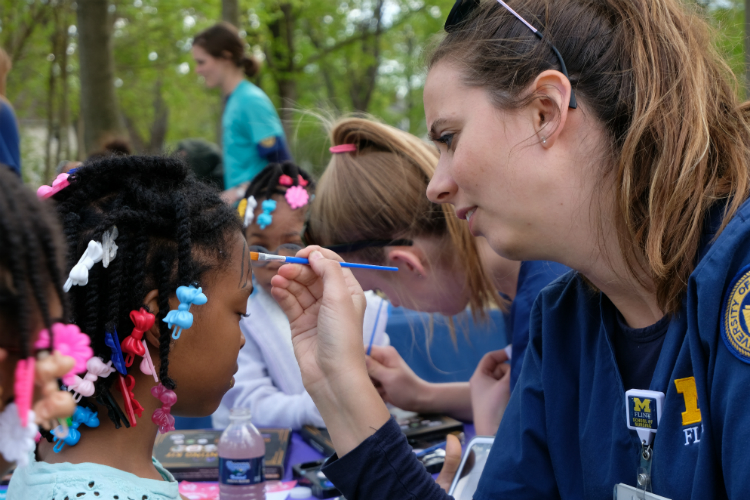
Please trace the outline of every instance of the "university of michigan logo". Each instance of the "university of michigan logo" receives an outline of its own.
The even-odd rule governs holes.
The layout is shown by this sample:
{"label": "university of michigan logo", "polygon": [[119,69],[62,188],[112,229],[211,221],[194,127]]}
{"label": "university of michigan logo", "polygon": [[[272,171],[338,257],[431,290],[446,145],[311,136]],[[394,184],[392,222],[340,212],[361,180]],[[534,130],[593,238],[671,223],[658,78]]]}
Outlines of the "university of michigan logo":
{"label": "university of michigan logo", "polygon": [[656,399],[647,397],[628,396],[628,413],[629,427],[635,428],[656,430],[658,426],[657,404]]}
{"label": "university of michigan logo", "polygon": [[724,315],[721,325],[722,337],[726,346],[737,358],[746,363],[750,363],[750,266],[746,266],[734,278],[726,294],[724,301]]}

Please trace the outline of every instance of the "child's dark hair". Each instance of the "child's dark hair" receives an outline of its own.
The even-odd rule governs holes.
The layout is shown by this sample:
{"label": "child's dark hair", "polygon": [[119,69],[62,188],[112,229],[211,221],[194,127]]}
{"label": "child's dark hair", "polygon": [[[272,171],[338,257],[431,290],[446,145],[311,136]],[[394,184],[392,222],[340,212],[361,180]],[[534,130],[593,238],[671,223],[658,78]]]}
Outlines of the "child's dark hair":
{"label": "child's dark hair", "polygon": [[42,317],[44,326],[50,331],[52,321],[49,310],[49,286],[51,285],[64,307],[65,303],[62,287],[62,241],[60,227],[53,212],[42,205],[35,194],[23,186],[18,176],[0,164],[0,315],[7,321],[11,331],[21,333],[16,336],[21,358],[27,358],[32,351],[29,343],[31,336],[33,305],[34,301]]}
{"label": "child's dark hair", "polygon": [[[119,230],[117,255],[107,268],[97,263],[90,271],[87,286],[74,286],[70,291],[72,321],[91,337],[94,354],[106,360],[111,359],[111,350],[104,344],[105,332],[117,331],[121,342],[132,331],[133,325],[129,317],[130,311],[144,307],[143,301],[149,290],[157,289],[159,310],[156,319],[160,332],[160,381],[168,389],[174,389],[175,384],[168,374],[171,333],[163,319],[169,311],[169,298],[174,296],[177,286],[200,283],[205,272],[227,263],[230,254],[231,236],[234,231],[241,231],[241,224],[234,210],[220,200],[216,189],[199,181],[181,161],[172,158],[131,156],[106,158],[80,167],[69,179],[71,185],[54,196],[68,242],[68,269],[75,265],[91,240],[101,241],[103,233],[114,226]],[[115,377],[97,379],[97,398],[106,404],[108,389]],[[110,418],[118,424],[113,412],[118,411],[109,404]]]}
{"label": "child's dark hair", "polygon": [[[258,200],[268,199],[277,194],[283,195],[288,187],[300,185],[299,179],[300,177],[308,183],[304,187],[309,193],[313,193],[315,188],[315,181],[311,175],[293,162],[289,161],[281,163],[272,163],[266,166],[252,181],[245,194],[245,199],[252,195]],[[279,184],[280,178],[284,175],[290,177],[293,183],[289,186],[284,186]]]}

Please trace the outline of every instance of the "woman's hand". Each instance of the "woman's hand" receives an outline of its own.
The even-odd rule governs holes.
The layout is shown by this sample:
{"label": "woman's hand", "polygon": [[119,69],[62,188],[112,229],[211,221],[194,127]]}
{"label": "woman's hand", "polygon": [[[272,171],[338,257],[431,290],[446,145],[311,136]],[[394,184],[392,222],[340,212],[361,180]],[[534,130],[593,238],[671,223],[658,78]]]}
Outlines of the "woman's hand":
{"label": "woman's hand", "polygon": [[471,397],[476,435],[495,435],[498,429],[510,397],[510,366],[507,362],[509,358],[506,351],[502,349],[487,353],[482,359],[470,380]]}
{"label": "woman's hand", "polygon": [[426,411],[420,403],[420,397],[424,396],[429,390],[429,384],[417,376],[406,363],[395,348],[391,346],[386,347],[372,346],[371,353],[366,362],[369,375],[383,400],[405,410],[419,412]]}
{"label": "woman's hand", "polygon": [[300,251],[297,255],[310,259],[310,266],[292,264],[282,266],[271,281],[273,295],[289,319],[294,349],[305,387],[315,402],[327,426],[336,450],[340,456],[350,451],[384,424],[391,416],[372,384],[366,371],[362,327],[366,302],[363,291],[349,269],[342,268],[338,263],[341,259],[334,253],[316,246],[311,246]]}

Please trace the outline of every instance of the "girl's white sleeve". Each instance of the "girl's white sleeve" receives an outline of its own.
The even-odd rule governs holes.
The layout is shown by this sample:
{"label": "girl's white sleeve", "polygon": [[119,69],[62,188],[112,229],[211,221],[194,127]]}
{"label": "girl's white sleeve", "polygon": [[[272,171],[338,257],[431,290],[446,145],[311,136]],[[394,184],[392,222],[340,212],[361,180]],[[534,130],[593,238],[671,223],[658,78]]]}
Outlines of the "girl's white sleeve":
{"label": "girl's white sleeve", "polygon": [[286,394],[275,386],[269,374],[261,351],[251,336],[244,332],[247,342],[240,352],[238,360],[239,369],[235,376],[235,386],[224,395],[220,406],[212,417],[214,428],[223,429],[229,425],[229,409],[234,408],[250,408],[253,424],[259,427],[288,427],[297,430],[306,424],[324,428],[324,422],[312,399],[306,391],[296,394]]}

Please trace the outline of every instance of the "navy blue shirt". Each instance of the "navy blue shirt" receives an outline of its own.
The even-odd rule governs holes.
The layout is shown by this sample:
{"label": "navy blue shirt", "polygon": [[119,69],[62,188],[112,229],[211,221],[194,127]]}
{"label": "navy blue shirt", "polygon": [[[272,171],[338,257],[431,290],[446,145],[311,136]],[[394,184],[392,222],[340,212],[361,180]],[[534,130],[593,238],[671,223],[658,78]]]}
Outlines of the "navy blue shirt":
{"label": "navy blue shirt", "polygon": [[[607,297],[595,291],[577,274],[572,271],[543,290],[532,308],[530,339],[520,378],[505,413],[474,499],[611,499],[614,485],[621,482],[635,487],[640,445],[636,432],[626,428],[624,388],[611,340],[617,321],[617,311]],[[681,309],[671,316],[649,388],[666,394],[654,444],[652,483],[654,493],[672,499],[745,499],[750,488],[750,454],[746,448],[750,438],[750,329],[750,203],[745,203],[714,243],[706,246],[690,279]],[[390,422],[352,452],[328,464],[324,471],[347,497],[361,500],[387,498],[446,499],[447,494],[435,490],[430,477],[416,460],[404,439],[395,437],[394,422]]]}
{"label": "navy blue shirt", "polygon": [[6,165],[17,174],[20,175],[21,164],[20,151],[20,139],[16,117],[10,104],[0,97],[0,164]]}
{"label": "navy blue shirt", "polygon": [[523,261],[520,266],[516,295],[513,300],[506,320],[507,331],[510,337],[512,348],[510,389],[513,390],[520,375],[524,357],[529,339],[529,320],[532,307],[541,290],[557,278],[570,271],[568,267],[558,263],[547,261]]}
{"label": "navy blue shirt", "polygon": [[669,324],[669,317],[665,316],[655,323],[645,328],[632,328],[628,326],[621,314],[616,312],[615,330],[611,339],[624,389],[645,389],[649,387],[655,370]]}

